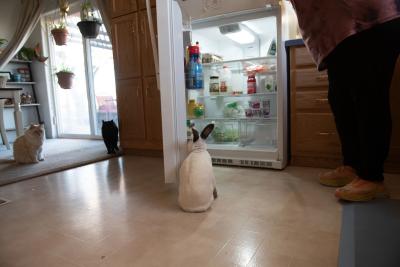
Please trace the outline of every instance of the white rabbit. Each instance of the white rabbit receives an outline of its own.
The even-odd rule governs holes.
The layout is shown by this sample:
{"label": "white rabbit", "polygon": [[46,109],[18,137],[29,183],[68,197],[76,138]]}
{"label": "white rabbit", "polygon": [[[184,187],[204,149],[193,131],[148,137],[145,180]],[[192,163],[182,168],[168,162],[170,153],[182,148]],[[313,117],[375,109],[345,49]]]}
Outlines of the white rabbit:
{"label": "white rabbit", "polygon": [[179,196],[178,201],[180,206],[184,211],[191,212],[203,212],[210,208],[213,201],[217,196],[216,184],[212,164],[211,157],[207,150],[205,139],[207,138],[214,128],[214,124],[208,124],[203,130],[199,138],[199,134],[197,130],[192,128],[193,137],[193,141],[190,154],[188,156],[184,161],[180,169],[180,173]]}

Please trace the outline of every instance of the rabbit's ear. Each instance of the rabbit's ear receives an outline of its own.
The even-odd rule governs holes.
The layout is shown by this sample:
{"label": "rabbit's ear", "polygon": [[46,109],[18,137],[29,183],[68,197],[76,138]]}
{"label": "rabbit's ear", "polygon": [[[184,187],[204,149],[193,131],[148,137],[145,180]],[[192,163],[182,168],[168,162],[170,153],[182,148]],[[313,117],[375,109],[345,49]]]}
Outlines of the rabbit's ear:
{"label": "rabbit's ear", "polygon": [[203,130],[201,134],[201,138],[204,139],[206,139],[213,130],[214,128],[214,124],[208,124]]}
{"label": "rabbit's ear", "polygon": [[193,142],[196,142],[199,138],[199,134],[197,130],[193,128],[192,127],[193,138]]}

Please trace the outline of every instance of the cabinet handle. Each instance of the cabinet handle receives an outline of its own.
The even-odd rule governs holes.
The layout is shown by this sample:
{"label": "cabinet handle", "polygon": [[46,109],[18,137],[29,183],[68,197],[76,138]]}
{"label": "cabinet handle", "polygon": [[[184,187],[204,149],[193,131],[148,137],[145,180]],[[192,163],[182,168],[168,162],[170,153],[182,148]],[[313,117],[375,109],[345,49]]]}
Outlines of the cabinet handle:
{"label": "cabinet handle", "polygon": [[317,134],[321,136],[335,135],[335,133],[333,132],[318,132]]}
{"label": "cabinet handle", "polygon": [[137,97],[139,97],[139,86],[137,86],[136,91]]}
{"label": "cabinet handle", "polygon": [[316,80],[319,81],[328,81],[328,76],[329,75],[326,74],[322,75],[316,76]]}
{"label": "cabinet handle", "polygon": [[145,93],[146,97],[148,97],[148,92],[149,88],[147,87],[146,86]]}
{"label": "cabinet handle", "polygon": [[144,25],[146,17],[144,15],[141,20],[141,31],[143,35],[145,32],[145,26]]}
{"label": "cabinet handle", "polygon": [[132,23],[132,33],[135,33],[135,25],[136,24]]}
{"label": "cabinet handle", "polygon": [[314,102],[321,103],[327,103],[330,101],[326,98],[318,98],[314,100],[316,101]]}

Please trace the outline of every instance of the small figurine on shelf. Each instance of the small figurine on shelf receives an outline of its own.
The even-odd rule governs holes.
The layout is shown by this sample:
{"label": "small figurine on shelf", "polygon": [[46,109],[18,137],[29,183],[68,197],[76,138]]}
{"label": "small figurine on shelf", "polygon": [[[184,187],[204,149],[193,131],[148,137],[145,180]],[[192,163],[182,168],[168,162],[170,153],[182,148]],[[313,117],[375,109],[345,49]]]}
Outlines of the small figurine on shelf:
{"label": "small figurine on shelf", "polygon": [[20,97],[21,99],[21,104],[32,104],[32,96],[29,94],[22,93]]}

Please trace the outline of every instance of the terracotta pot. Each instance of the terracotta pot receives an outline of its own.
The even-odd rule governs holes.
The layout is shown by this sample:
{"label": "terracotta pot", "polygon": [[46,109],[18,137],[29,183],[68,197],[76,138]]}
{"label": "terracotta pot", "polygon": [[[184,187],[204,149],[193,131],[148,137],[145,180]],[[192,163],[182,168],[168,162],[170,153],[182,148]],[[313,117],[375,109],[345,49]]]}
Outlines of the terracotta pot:
{"label": "terracotta pot", "polygon": [[84,38],[91,38],[89,39],[95,38],[98,36],[101,24],[100,22],[94,21],[81,21],[77,23],[77,25],[81,33]]}
{"label": "terracotta pot", "polygon": [[60,71],[56,73],[58,80],[58,84],[59,84],[61,88],[66,89],[71,89],[73,86],[73,79],[75,75],[73,73]]}
{"label": "terracotta pot", "polygon": [[53,29],[51,30],[51,34],[52,34],[56,44],[57,45],[59,46],[66,45],[67,40],[68,36],[68,30],[64,28],[62,29]]}

